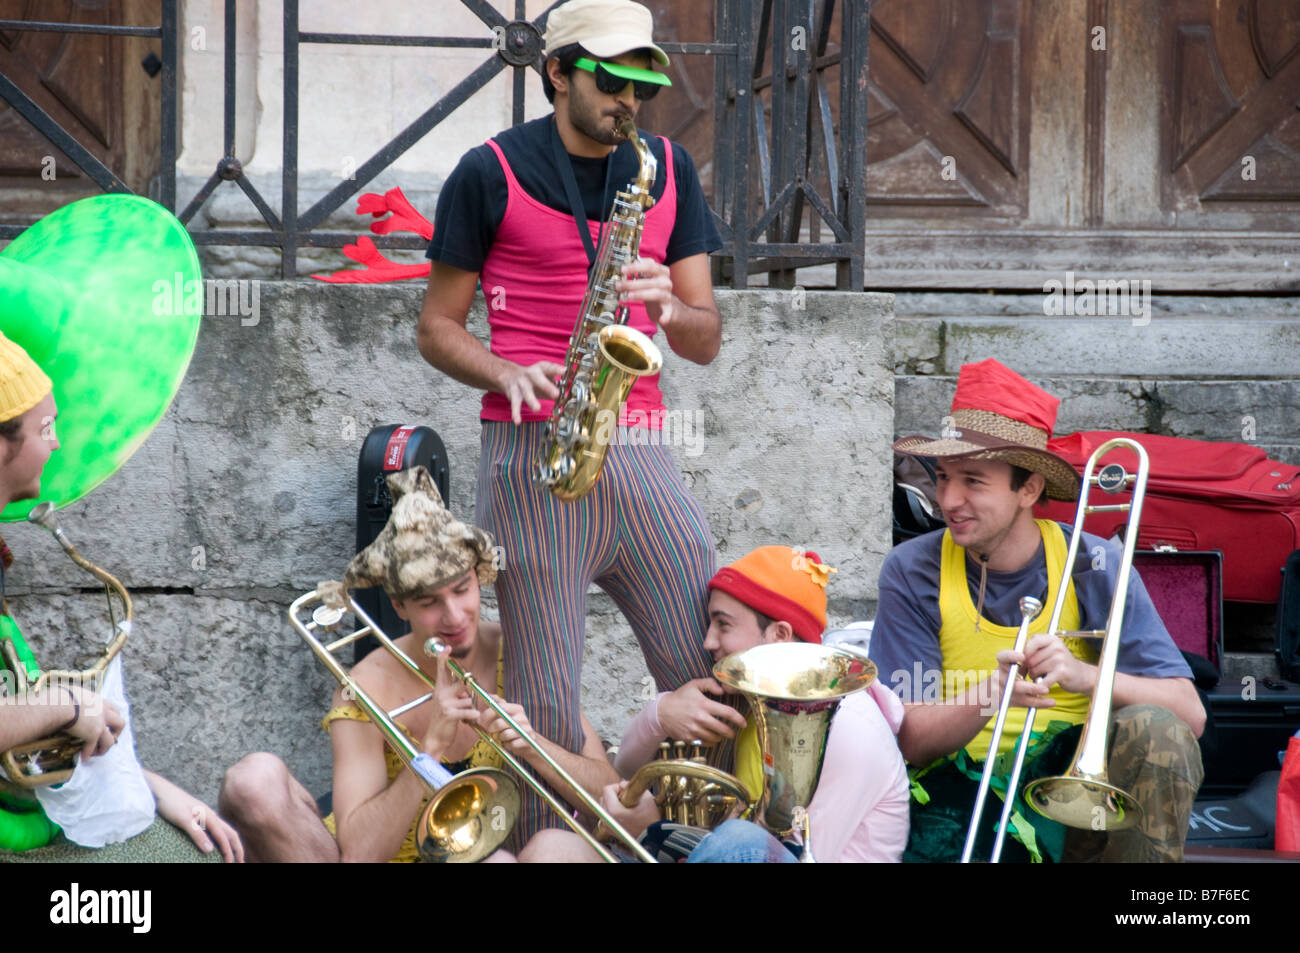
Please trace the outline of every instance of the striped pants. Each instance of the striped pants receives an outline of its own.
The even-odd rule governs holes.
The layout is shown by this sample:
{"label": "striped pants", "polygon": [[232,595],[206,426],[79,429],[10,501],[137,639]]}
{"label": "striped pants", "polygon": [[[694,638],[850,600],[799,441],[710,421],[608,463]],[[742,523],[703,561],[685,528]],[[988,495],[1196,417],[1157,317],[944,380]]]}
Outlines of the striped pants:
{"label": "striped pants", "polygon": [[[543,440],[543,424],[483,421],[477,487],[477,524],[494,535],[504,551],[503,570],[495,582],[505,647],[505,698],[522,705],[538,732],[570,751],[578,751],[584,742],[579,700],[588,588],[593,581],[611,596],[627,619],[660,691],[668,691],[711,672],[711,659],[702,646],[707,626],[707,582],[715,571],[716,555],[712,535],[699,505],[686,489],[666,446],[611,445],[600,481],[586,497],[566,504],[531,486],[532,461]],[[520,845],[537,830],[562,824],[535,793],[526,788],[517,837]]]}

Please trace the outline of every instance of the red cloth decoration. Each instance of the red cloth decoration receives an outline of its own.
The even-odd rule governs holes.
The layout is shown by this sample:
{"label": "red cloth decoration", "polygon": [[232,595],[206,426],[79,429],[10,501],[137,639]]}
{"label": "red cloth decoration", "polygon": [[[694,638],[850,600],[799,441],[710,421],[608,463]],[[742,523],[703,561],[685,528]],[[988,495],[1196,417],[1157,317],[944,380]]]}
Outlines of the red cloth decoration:
{"label": "red cloth decoration", "polygon": [[1290,738],[1284,760],[1277,795],[1275,835],[1275,851],[1300,852],[1300,736]]}
{"label": "red cloth decoration", "polygon": [[[369,237],[359,236],[357,243],[344,246],[342,251],[346,257],[363,265],[363,269],[344,269],[328,275],[312,275],[318,280],[333,283],[378,283],[408,279],[426,278],[431,273],[431,263],[401,264],[384,257]],[[405,231],[417,234],[427,241],[431,239],[434,231],[433,225],[412,205],[399,188],[394,188],[383,194],[366,193],[358,198],[357,215],[371,215],[375,220],[369,226],[371,232],[383,235],[398,231]]]}
{"label": "red cloth decoration", "polygon": [[960,370],[956,393],[951,410],[973,409],[996,413],[1044,431],[1050,436],[1056,421],[1059,400],[994,359],[987,359],[977,363],[963,365]]}

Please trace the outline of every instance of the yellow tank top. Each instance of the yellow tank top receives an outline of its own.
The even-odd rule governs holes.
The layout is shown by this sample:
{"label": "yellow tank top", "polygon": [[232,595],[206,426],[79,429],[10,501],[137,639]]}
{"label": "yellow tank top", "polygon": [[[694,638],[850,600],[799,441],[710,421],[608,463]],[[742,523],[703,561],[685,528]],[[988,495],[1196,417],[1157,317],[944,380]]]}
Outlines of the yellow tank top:
{"label": "yellow tank top", "polygon": [[[939,637],[944,673],[943,698],[947,700],[979,684],[997,666],[996,653],[1014,647],[1019,626],[1000,626],[982,618],[976,631],[977,612],[967,583],[966,550],[953,542],[950,533],[945,531],[942,543],[939,603],[942,622]],[[1057,593],[1068,548],[1061,527],[1052,520],[1035,520],[1043,540],[1049,586],[1044,608],[1030,626],[1030,636],[1046,632]],[[1068,692],[1055,685],[1049,695],[1057,702],[1054,708],[1039,710],[1035,723],[1041,731],[1051,720],[1077,724],[1084,722],[1090,700],[1088,695]],[[1013,749],[1024,725],[1027,709],[1013,707],[1008,712],[998,753]],[[1060,631],[1079,630],[1080,616],[1072,579],[1067,582],[1066,598],[1060,622]],[[996,717],[991,717],[983,728],[966,746],[967,753],[978,762],[986,759]],[[1093,664],[1097,661],[1098,650],[1082,640],[1066,640],[1072,654]],[[995,716],[1000,696],[986,701]]]}
{"label": "yellow tank top", "polygon": [[[453,765],[462,770],[478,767],[492,767],[502,769],[506,767],[505,759],[487,742],[480,738],[460,762],[442,761],[443,765]],[[426,798],[417,812],[398,852],[389,863],[410,863],[419,861],[415,828],[427,802]],[[355,704],[350,703],[330,709],[322,720],[322,727],[327,733],[332,723],[339,719],[366,722],[371,720],[368,714]],[[384,754],[387,776],[390,785],[404,768],[404,763],[396,752],[385,741]],[[496,694],[502,695],[504,688],[503,655],[498,655]],[[334,814],[332,813],[322,820],[331,835],[337,836]],[[398,722],[397,726],[408,739],[418,747],[419,742],[404,725]]]}

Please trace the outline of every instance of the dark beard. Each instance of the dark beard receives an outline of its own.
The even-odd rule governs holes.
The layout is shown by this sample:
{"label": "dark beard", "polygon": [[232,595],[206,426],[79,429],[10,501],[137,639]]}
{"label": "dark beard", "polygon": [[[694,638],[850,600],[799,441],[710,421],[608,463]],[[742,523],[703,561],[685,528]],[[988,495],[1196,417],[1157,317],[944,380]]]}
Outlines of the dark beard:
{"label": "dark beard", "polygon": [[616,146],[625,141],[618,132],[616,124],[612,127],[605,127],[601,124],[607,117],[595,109],[586,101],[571,95],[568,103],[570,124],[587,137],[603,145]]}

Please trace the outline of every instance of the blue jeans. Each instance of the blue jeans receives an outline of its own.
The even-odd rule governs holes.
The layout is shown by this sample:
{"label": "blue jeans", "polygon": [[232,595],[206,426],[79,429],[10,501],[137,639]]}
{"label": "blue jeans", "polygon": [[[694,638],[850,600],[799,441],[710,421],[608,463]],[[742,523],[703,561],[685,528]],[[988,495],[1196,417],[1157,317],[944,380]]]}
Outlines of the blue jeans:
{"label": "blue jeans", "polygon": [[748,821],[733,819],[725,822],[702,840],[689,856],[687,863],[797,863],[797,858],[784,844],[758,825]]}

